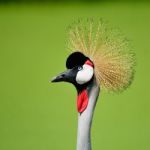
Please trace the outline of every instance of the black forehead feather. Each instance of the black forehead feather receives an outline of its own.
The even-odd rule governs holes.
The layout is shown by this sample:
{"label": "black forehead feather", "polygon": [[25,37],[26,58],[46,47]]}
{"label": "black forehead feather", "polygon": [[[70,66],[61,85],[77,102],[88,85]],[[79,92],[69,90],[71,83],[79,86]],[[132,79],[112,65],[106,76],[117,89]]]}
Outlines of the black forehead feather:
{"label": "black forehead feather", "polygon": [[86,60],[90,59],[83,54],[84,53],[78,52],[73,52],[73,53],[69,55],[66,61],[66,65],[67,69],[70,69],[76,66],[83,65],[84,64]]}

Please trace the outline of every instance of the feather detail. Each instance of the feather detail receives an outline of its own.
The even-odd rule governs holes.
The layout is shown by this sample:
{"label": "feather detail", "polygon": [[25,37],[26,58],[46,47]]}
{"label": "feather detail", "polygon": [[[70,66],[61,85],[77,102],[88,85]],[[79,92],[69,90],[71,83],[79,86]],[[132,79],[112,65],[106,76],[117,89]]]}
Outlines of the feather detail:
{"label": "feather detail", "polygon": [[95,68],[95,75],[98,82],[101,87],[109,91],[118,92],[125,90],[131,83],[133,79],[134,73],[135,59],[134,54],[131,47],[129,45],[129,41],[121,34],[119,30],[111,28],[104,21],[100,20],[96,22],[95,22],[91,19],[86,20],[88,21],[81,20],[76,23],[69,28],[68,36],[69,34],[68,46],[69,50],[74,51],[72,52],[77,51],[81,52],[92,60],[94,64]]}

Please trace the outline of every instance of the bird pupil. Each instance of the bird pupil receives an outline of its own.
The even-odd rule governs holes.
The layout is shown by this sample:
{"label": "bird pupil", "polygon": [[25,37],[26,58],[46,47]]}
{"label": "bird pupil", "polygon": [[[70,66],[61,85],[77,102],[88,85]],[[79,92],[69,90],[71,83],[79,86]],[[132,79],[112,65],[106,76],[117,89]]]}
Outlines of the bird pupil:
{"label": "bird pupil", "polygon": [[78,68],[79,71],[83,69],[82,68],[80,65]]}

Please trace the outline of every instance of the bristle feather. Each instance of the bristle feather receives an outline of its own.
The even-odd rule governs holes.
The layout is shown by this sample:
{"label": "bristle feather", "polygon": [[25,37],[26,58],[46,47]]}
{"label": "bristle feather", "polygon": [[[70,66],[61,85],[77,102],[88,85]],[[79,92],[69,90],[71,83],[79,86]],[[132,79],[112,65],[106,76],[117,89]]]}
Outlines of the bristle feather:
{"label": "bristle feather", "polygon": [[81,20],[76,24],[72,26],[69,30],[69,44],[68,46],[71,51],[79,51],[86,55],[87,56],[94,62],[95,68],[95,73],[97,80],[101,87],[109,91],[113,91],[116,92],[125,90],[131,83],[133,78],[134,72],[135,59],[134,54],[130,46],[129,45],[129,41],[116,29],[109,28],[109,26],[101,20],[100,20],[96,23],[92,20],[91,19],[85,22]]}

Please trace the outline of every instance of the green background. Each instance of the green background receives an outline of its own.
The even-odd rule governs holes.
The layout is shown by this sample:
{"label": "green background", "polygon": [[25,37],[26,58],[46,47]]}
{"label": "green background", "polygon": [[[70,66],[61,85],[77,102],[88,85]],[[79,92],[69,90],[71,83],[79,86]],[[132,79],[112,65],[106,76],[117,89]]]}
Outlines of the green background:
{"label": "green background", "polygon": [[132,42],[136,56],[137,62],[135,78],[131,87],[126,91],[121,94],[109,94],[102,92],[99,98],[99,101],[96,108],[92,130],[92,140],[93,150],[150,150],[150,93],[149,95],[150,72],[150,3],[146,2],[142,3],[118,2],[85,3],[50,3],[44,4],[40,3],[28,4],[0,4],[0,150],[74,150],[76,146],[77,114],[76,107],[76,93],[75,89],[72,85],[64,83],[56,84],[48,83],[52,77],[65,70],[65,61],[68,53],[65,47],[66,27],[73,21],[80,17],[93,17],[97,18],[101,17],[109,21],[111,25],[121,28],[124,33]]}

